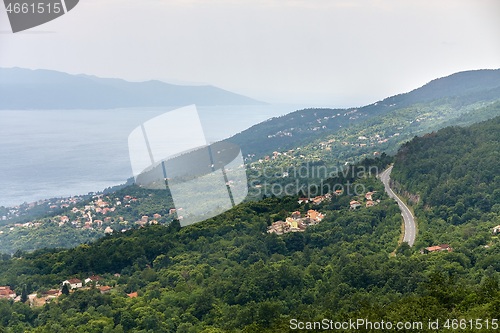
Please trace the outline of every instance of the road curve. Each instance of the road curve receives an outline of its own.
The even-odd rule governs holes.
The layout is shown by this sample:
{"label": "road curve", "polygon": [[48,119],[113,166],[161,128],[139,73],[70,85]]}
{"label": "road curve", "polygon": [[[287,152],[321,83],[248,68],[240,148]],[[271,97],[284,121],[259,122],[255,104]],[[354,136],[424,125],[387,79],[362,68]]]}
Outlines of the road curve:
{"label": "road curve", "polygon": [[393,166],[391,166],[385,170],[378,176],[384,185],[386,193],[392,198],[396,200],[401,211],[403,217],[404,223],[404,235],[403,242],[407,242],[411,248],[415,242],[416,234],[416,225],[414,217],[411,212],[407,206],[393,191],[390,187],[390,175],[392,171]]}

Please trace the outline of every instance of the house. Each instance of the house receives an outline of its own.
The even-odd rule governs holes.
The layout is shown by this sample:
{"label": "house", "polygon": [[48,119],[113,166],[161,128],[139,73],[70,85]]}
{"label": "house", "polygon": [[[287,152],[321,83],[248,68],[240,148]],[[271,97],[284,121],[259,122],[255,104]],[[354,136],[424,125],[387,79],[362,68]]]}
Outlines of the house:
{"label": "house", "polygon": [[102,199],[98,199],[100,200],[97,200],[96,205],[100,208],[104,208],[108,206],[109,204],[109,203],[102,200]]}
{"label": "house", "polygon": [[339,190],[341,189],[335,191],[336,196],[337,195],[341,195],[343,192],[343,190]]}
{"label": "house", "polygon": [[286,220],[286,222],[289,226],[289,228],[293,231],[298,229],[298,222],[295,218],[291,217],[293,218],[288,217]]}
{"label": "house", "polygon": [[371,201],[373,201],[372,194],[373,196],[374,192],[367,192],[365,195],[366,200]]}
{"label": "house", "polygon": [[316,197],[312,200],[314,204],[317,204],[315,205],[322,203],[325,199],[325,197],[323,196],[318,196]]}
{"label": "house", "polygon": [[293,219],[296,219],[301,217],[301,213],[298,211],[296,211],[292,213],[291,216]]}
{"label": "house", "polygon": [[492,229],[492,233],[495,235],[499,234],[500,232],[500,225],[497,226]]}
{"label": "house", "polygon": [[0,299],[12,299],[16,298],[16,293],[12,290],[11,290],[9,286],[0,286]]}
{"label": "house", "polygon": [[46,298],[46,300],[49,300],[54,299],[58,297],[62,294],[60,290],[56,289],[51,289],[42,293],[42,297]]}
{"label": "house", "polygon": [[126,295],[130,298],[134,298],[138,297],[138,293],[137,292],[133,292],[129,294]]}
{"label": "house", "polygon": [[134,223],[140,226],[141,227],[143,227],[148,223],[141,220],[138,221],[137,221]]}
{"label": "house", "polygon": [[100,289],[101,294],[105,294],[110,292],[112,289],[112,287],[108,286],[101,286],[100,288],[99,286],[99,291]]}
{"label": "house", "polygon": [[273,224],[269,227],[267,232],[270,233],[275,233],[279,235],[286,233],[289,231],[290,225],[286,222],[282,221],[278,221],[273,223],[271,223]]}
{"label": "house", "polygon": [[84,281],[85,285],[89,284],[94,283],[97,285],[100,283],[98,282],[103,280],[102,277],[96,275],[92,275],[94,276],[91,276]]}
{"label": "house", "polygon": [[308,210],[307,214],[307,218],[308,218],[313,222],[320,222],[324,217],[325,216],[321,213],[315,210]]}
{"label": "house", "polygon": [[76,278],[71,278],[73,279],[66,280],[62,282],[62,285],[67,284],[70,288],[71,289],[75,289],[82,288],[82,281]]}
{"label": "house", "polygon": [[425,248],[420,251],[423,254],[425,254],[433,252],[439,252],[446,251],[451,252],[454,250],[447,244],[440,244],[442,245],[433,246]]}
{"label": "house", "polygon": [[371,207],[375,205],[375,202],[371,200],[368,200],[366,203],[366,207]]}
{"label": "house", "polygon": [[110,227],[108,226],[104,231],[105,234],[111,234],[115,231]]}
{"label": "house", "polygon": [[361,203],[357,202],[359,201],[353,200],[350,203],[350,207],[351,209],[355,209],[361,206]]}
{"label": "house", "polygon": [[300,204],[304,203],[308,203],[309,202],[309,198],[299,198],[298,203]]}

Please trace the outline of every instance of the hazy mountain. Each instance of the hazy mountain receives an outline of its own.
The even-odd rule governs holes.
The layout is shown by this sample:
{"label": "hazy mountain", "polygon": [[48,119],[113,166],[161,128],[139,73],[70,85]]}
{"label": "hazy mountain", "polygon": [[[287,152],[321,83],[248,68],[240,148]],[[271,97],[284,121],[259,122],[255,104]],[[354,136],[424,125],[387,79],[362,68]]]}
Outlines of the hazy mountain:
{"label": "hazy mountain", "polygon": [[[281,151],[310,144],[314,140],[323,138],[342,131],[343,136],[351,134],[354,130],[361,135],[370,134],[361,132],[367,128],[384,132],[389,130],[394,132],[389,134],[401,133],[404,128],[408,129],[406,135],[416,135],[444,127],[457,124],[466,125],[498,115],[498,108],[484,108],[500,100],[500,69],[495,70],[479,70],[462,72],[434,80],[423,86],[410,92],[393,96],[363,107],[344,109],[313,108],[301,110],[263,122],[232,137],[228,140],[239,145],[245,154],[254,154],[258,157],[277,151]],[[474,115],[481,113],[478,117]]]}
{"label": "hazy mountain", "polygon": [[248,105],[263,104],[262,102],[209,85],[197,86],[188,86],[168,84],[160,81],[130,82],[119,79],[113,79],[84,75],[71,75],[66,73],[48,70],[33,70],[18,68],[0,68],[0,109],[90,109],[132,107],[178,106],[191,104],[204,105]]}

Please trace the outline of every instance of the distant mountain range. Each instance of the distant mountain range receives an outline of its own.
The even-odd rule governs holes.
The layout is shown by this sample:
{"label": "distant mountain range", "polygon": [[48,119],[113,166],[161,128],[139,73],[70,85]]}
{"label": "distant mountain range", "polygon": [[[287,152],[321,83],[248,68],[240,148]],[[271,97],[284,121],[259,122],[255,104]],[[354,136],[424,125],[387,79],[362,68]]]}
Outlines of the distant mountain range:
{"label": "distant mountain range", "polygon": [[159,81],[131,82],[119,79],[102,78],[86,75],[73,75],[61,72],[49,70],[34,70],[18,68],[0,68],[0,109],[98,109],[132,107],[182,106],[192,104],[203,106],[226,105],[255,105],[264,103],[251,98],[208,85],[196,86],[175,85]]}

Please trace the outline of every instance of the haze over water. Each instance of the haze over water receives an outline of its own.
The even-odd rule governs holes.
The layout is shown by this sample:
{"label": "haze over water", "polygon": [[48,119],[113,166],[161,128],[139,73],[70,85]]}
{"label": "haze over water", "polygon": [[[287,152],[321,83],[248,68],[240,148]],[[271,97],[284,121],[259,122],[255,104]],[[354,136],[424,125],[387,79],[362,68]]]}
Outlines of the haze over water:
{"label": "haze over water", "polygon": [[[32,202],[47,198],[85,194],[123,183],[132,176],[128,153],[127,141],[129,133],[143,122],[170,110],[166,108],[131,108],[112,110],[32,110],[0,111],[2,127],[0,134],[0,206],[13,206],[26,202]],[[226,138],[264,120],[292,112],[303,107],[294,105],[266,105],[264,106],[249,106],[197,107],[208,143]]]}

